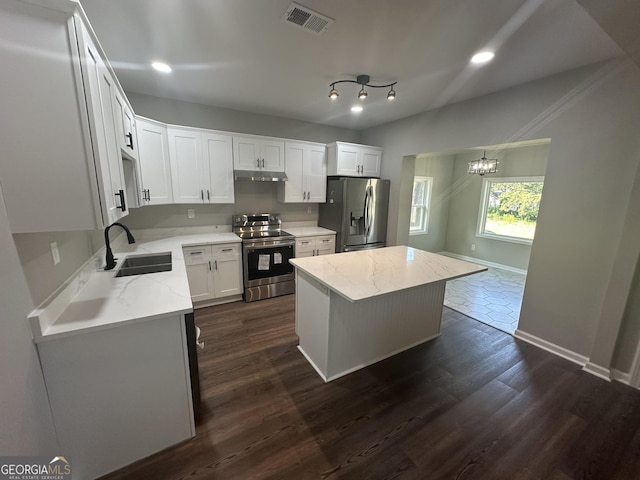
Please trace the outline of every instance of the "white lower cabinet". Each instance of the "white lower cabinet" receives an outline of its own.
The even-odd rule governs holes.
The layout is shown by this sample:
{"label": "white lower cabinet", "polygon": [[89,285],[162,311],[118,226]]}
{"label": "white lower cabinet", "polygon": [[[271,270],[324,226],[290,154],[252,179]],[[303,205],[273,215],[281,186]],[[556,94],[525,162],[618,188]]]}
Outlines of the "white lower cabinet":
{"label": "white lower cabinet", "polygon": [[209,305],[239,300],[243,292],[241,250],[240,243],[228,244],[200,245],[185,247],[183,249],[192,302],[196,308]]}
{"label": "white lower cabinet", "polygon": [[302,237],[296,238],[295,257],[299,258],[304,257],[324,255],[335,253],[335,235],[322,235],[324,236]]}
{"label": "white lower cabinet", "polygon": [[195,432],[190,384],[184,315],[176,315],[88,332],[38,343],[38,350],[61,451],[73,457],[73,479],[91,479],[99,477],[194,436]]}

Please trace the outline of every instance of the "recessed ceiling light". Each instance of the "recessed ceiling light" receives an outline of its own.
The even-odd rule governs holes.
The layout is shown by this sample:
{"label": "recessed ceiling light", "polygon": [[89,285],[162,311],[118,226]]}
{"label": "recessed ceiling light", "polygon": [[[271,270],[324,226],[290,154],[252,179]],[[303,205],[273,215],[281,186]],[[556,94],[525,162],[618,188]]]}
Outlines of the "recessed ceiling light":
{"label": "recessed ceiling light", "polygon": [[363,111],[363,107],[359,105],[355,105],[351,107],[351,112],[355,113],[359,113]]}
{"label": "recessed ceiling light", "polygon": [[476,64],[482,64],[491,61],[494,57],[495,56],[494,52],[488,51],[483,51],[476,53],[471,59],[471,63]]}
{"label": "recessed ceiling light", "polygon": [[156,70],[163,73],[169,73],[173,70],[172,69],[168,64],[161,62],[154,62],[150,65]]}

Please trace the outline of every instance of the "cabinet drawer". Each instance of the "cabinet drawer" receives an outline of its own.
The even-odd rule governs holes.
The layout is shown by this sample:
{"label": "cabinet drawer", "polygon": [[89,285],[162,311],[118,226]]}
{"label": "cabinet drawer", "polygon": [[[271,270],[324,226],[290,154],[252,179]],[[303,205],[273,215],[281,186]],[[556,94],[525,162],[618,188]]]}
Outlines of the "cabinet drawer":
{"label": "cabinet drawer", "polygon": [[228,244],[212,245],[212,253],[216,258],[221,259],[233,259],[240,255],[241,244]]}
{"label": "cabinet drawer", "polygon": [[183,247],[184,257],[186,265],[192,265],[199,264],[205,262],[209,260],[212,254],[211,246],[207,245],[195,245],[197,246]]}
{"label": "cabinet drawer", "polygon": [[326,246],[335,244],[335,236],[333,235],[326,235],[328,236],[324,236],[318,237],[316,239],[316,244],[318,248],[326,247]]}
{"label": "cabinet drawer", "polygon": [[316,242],[314,237],[305,237],[296,239],[296,255],[306,252],[314,250],[316,246]]}

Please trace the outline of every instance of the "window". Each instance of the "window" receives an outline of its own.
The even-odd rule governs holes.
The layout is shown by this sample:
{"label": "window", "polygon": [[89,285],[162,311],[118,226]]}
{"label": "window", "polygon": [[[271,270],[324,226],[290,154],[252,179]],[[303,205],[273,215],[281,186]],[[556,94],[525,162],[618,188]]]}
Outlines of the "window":
{"label": "window", "polygon": [[414,178],[411,210],[410,223],[410,234],[426,234],[428,231],[428,220],[430,204],[432,177],[415,176]]}
{"label": "window", "polygon": [[531,244],[534,237],[540,201],[543,188],[544,177],[528,177],[520,178],[512,177],[510,178],[484,178],[478,223],[478,236],[491,238],[519,243]]}

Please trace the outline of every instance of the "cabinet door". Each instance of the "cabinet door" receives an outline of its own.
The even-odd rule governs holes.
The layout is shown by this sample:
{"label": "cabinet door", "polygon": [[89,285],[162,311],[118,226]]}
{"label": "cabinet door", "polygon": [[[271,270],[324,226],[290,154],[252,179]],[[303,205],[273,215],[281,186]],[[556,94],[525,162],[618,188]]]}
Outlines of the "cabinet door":
{"label": "cabinet door", "polygon": [[337,150],[337,175],[356,176],[360,176],[360,165],[359,150],[357,146],[338,145]]}
{"label": "cabinet door", "polygon": [[379,177],[380,175],[381,152],[379,150],[375,149],[362,148],[361,157],[361,175],[368,177]]}
{"label": "cabinet door", "polygon": [[134,159],[138,159],[138,148],[136,136],[134,116],[126,100],[117,89],[114,96],[114,110],[116,133],[119,148],[123,152]]}
{"label": "cabinet door", "polygon": [[232,152],[232,137],[228,135],[224,135],[208,133],[202,133],[203,149],[205,164],[207,171],[208,184],[206,198],[209,203],[226,203],[231,204],[235,203],[234,188],[233,159]]}
{"label": "cabinet door", "polygon": [[240,256],[240,247],[236,245],[222,245],[213,247],[214,254],[213,257],[213,274],[214,294],[215,298],[225,297],[232,295],[238,295],[243,292],[241,263]]}
{"label": "cabinet door", "polygon": [[137,119],[137,137],[139,144],[139,159],[143,205],[168,204],[173,202],[171,179],[171,168],[169,158],[168,132],[166,126],[153,122]]}
{"label": "cabinet door", "polygon": [[169,127],[168,131],[172,186],[174,203],[202,203],[206,201],[206,187],[204,183],[207,172],[203,159],[200,133],[188,130],[177,129]]}
{"label": "cabinet door", "polygon": [[183,250],[189,286],[192,302],[197,302],[214,298],[213,269],[213,261],[210,247],[206,245],[201,246],[185,247]]}
{"label": "cabinet door", "polygon": [[308,147],[305,164],[306,196],[306,202],[324,203],[326,200],[327,165],[326,150],[325,146],[312,146]]}
{"label": "cabinet door", "polygon": [[278,183],[278,192],[279,196],[278,200],[283,202],[300,203],[306,200],[306,196],[304,176],[305,144],[301,144],[286,142],[285,158],[287,181]]}
{"label": "cabinet door", "polygon": [[139,148],[137,136],[135,115],[128,105],[125,100],[122,111],[122,116],[125,140],[125,151],[132,157],[137,159],[139,154]]}
{"label": "cabinet door", "polygon": [[262,141],[261,152],[261,159],[262,157],[261,168],[264,170],[268,171],[285,172],[285,164],[284,143],[283,141],[269,140]]}
{"label": "cabinet door", "polygon": [[257,140],[249,137],[243,137],[233,136],[233,150],[234,168],[240,170],[256,171],[261,169],[260,152],[260,145]]}
{"label": "cabinet door", "polygon": [[91,138],[94,150],[94,157],[103,207],[103,224],[108,225],[127,215],[126,200],[122,164],[117,141],[113,103],[116,87],[115,83],[103,60],[99,55],[87,31],[83,28],[83,58],[86,75],[84,88],[89,108],[90,123],[92,128]]}

